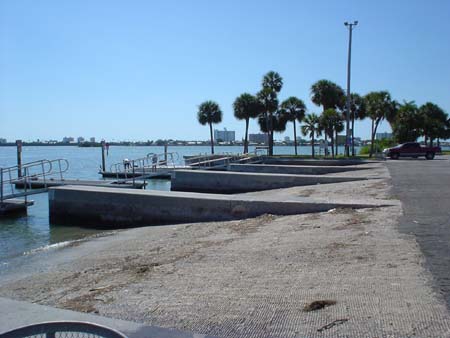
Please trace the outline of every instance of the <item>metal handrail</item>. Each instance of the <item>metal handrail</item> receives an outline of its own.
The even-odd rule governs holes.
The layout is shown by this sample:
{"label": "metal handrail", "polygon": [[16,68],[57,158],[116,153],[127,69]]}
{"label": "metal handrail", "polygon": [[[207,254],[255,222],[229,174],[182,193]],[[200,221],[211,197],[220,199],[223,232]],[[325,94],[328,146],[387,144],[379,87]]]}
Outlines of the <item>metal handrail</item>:
{"label": "metal handrail", "polygon": [[[144,157],[127,161],[131,164],[126,166],[124,161],[112,164],[110,167],[110,171],[115,173],[124,172],[131,172],[133,167],[136,169],[145,169],[150,168],[156,164],[157,167],[176,167],[176,162],[179,158],[179,154],[175,152],[169,152],[165,154],[163,153],[158,154],[154,153],[149,153]],[[156,155],[156,161],[152,160],[154,155]],[[167,154],[167,160],[165,159]],[[134,162],[134,166],[131,165]]]}
{"label": "metal handrail", "polygon": [[[0,168],[0,201],[2,202],[7,199],[13,198],[17,195],[14,189],[14,185],[18,182],[24,183],[23,184],[25,192],[24,196],[26,201],[27,192],[31,187],[31,181],[38,178],[42,177],[44,181],[44,188],[47,189],[47,179],[54,175],[59,175],[60,179],[63,180],[63,173],[67,172],[69,168],[69,162],[65,159],[58,159],[50,160],[44,159],[42,160],[34,161],[20,165],[20,166],[17,165],[4,168]],[[10,192],[6,195],[7,188]]]}

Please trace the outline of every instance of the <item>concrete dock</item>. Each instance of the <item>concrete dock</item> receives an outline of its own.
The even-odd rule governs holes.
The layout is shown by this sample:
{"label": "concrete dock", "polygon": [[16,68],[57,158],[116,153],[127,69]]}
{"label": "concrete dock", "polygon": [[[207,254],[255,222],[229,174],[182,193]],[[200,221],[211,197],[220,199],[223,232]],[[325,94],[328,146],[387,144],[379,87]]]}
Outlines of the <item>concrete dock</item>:
{"label": "concrete dock", "polygon": [[6,200],[2,201],[4,202],[0,202],[0,216],[4,216],[17,214],[22,213],[26,213],[27,209],[27,207],[33,205],[34,201],[30,200],[26,201],[21,199],[10,199]]}
{"label": "concrete dock", "polygon": [[307,198],[290,201],[274,201],[256,197],[178,192],[152,191],[80,186],[66,186],[62,187],[51,188],[49,192],[49,215],[51,224],[66,225],[81,225],[86,227],[107,228],[118,228],[181,223],[234,220],[254,217],[264,214],[287,215],[326,211],[336,208],[362,208],[379,206],[374,204],[352,204],[317,201]]}
{"label": "concrete dock", "polygon": [[229,194],[285,188],[296,186],[301,186],[321,184],[347,182],[367,179],[364,177],[347,177],[316,175],[298,175],[278,174],[258,173],[224,172],[197,170],[193,171],[183,170],[173,172],[171,186],[171,191],[181,191],[210,193]]}
{"label": "concrete dock", "polygon": [[308,175],[321,175],[325,174],[338,173],[350,171],[355,171],[367,169],[371,167],[359,165],[355,166],[324,166],[302,165],[286,165],[264,164],[230,164],[228,167],[228,171],[239,172],[247,172],[270,173],[285,174]]}
{"label": "concrete dock", "polygon": [[376,163],[376,161],[369,161],[353,159],[304,159],[289,157],[271,157],[267,156],[263,158],[262,163],[267,164],[292,165],[303,165],[326,166],[349,166],[366,164],[371,163]]}
{"label": "concrete dock", "polygon": [[155,171],[150,167],[146,168],[138,167],[140,168],[135,168],[134,173],[132,170],[122,171],[100,171],[99,174],[104,178],[109,178],[126,179],[136,177],[150,179],[155,178],[170,179],[172,172],[181,169],[189,169],[189,166],[176,166],[172,167],[157,167]]}
{"label": "concrete dock", "polygon": [[[123,181],[91,180],[65,179],[49,179],[45,180],[41,179],[32,179],[26,181],[27,189],[40,189],[60,186],[71,185],[89,186],[108,187],[120,188],[135,189],[142,189],[146,184],[145,182],[136,180],[134,183],[130,180],[126,181],[121,180]],[[18,181],[13,182],[16,188],[21,189],[25,189],[25,181],[21,180],[16,180]]]}

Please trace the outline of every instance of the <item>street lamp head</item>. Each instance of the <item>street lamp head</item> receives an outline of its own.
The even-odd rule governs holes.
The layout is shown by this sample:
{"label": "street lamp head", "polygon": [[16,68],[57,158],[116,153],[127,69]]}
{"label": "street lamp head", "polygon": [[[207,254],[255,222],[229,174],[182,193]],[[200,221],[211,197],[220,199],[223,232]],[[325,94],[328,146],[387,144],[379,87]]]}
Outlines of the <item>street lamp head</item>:
{"label": "street lamp head", "polygon": [[344,25],[347,26],[348,26],[348,22],[344,22]]}
{"label": "street lamp head", "polygon": [[358,23],[358,21],[354,21],[354,25],[357,25]]}

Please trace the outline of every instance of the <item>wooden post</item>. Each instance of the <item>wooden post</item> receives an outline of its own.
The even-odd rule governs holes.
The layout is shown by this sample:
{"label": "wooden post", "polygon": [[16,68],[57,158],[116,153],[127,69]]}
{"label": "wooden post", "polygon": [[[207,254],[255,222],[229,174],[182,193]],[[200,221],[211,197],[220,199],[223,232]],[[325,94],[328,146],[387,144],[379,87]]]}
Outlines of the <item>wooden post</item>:
{"label": "wooden post", "polygon": [[105,144],[106,144],[104,140],[101,141],[102,157],[102,171],[105,172],[106,165],[105,162]]}
{"label": "wooden post", "polygon": [[22,140],[16,140],[17,154],[17,160],[18,172],[18,176],[19,178],[22,177]]}

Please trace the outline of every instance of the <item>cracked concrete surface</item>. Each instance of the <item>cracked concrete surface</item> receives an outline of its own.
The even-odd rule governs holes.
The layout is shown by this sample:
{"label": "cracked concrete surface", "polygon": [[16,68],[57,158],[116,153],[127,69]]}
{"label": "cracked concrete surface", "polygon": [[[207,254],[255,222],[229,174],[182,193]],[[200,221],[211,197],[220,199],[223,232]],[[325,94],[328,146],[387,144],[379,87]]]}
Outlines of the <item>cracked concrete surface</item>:
{"label": "cracked concrete surface", "polygon": [[[450,337],[450,316],[441,298],[432,291],[430,274],[423,268],[423,258],[413,237],[397,232],[397,221],[402,212],[401,204],[390,195],[389,174],[382,163],[370,173],[377,179],[367,181],[292,188],[263,192],[275,199],[315,198],[365,203],[376,200],[391,205],[383,208],[330,210],[331,212],[279,217],[270,215],[239,221],[190,224],[132,229],[54,252],[58,262],[13,279],[5,279],[0,288],[1,296],[79,311],[98,313],[104,316],[213,335],[231,337]],[[316,311],[306,312],[303,307],[317,300],[331,300],[337,303]]]}

